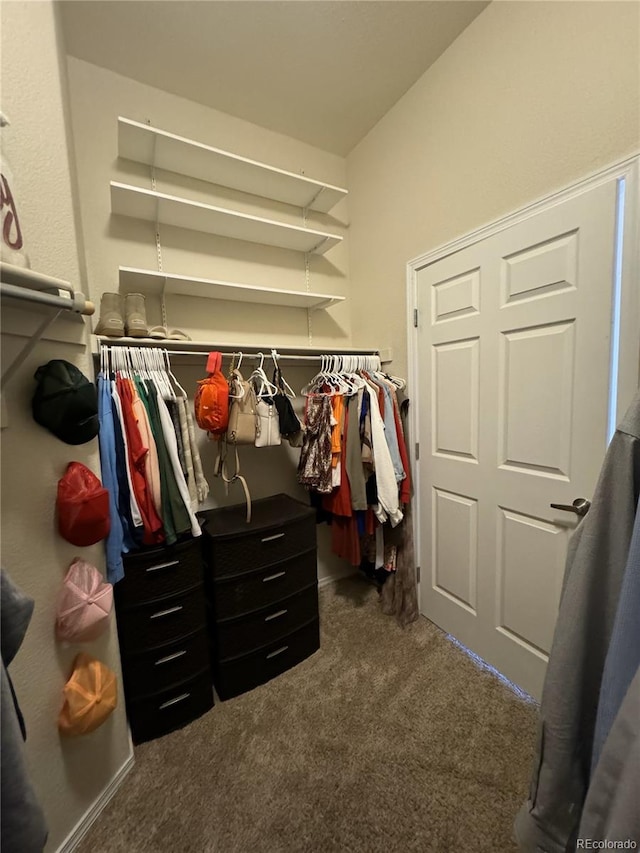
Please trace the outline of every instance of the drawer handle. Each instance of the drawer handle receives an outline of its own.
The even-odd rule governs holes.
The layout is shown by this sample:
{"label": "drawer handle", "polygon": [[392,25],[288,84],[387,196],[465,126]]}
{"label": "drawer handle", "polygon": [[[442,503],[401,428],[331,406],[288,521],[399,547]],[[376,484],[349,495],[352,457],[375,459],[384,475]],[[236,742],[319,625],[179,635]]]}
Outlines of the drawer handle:
{"label": "drawer handle", "polygon": [[277,533],[279,534],[272,535],[261,539],[261,542],[264,543],[276,540],[284,537],[286,533]]}
{"label": "drawer handle", "polygon": [[155,665],[160,665],[171,661],[183,656],[187,653],[186,650],[182,650],[164,657],[156,661],[155,660]]}
{"label": "drawer handle", "polygon": [[266,617],[265,617],[264,621],[266,622],[279,618],[287,613],[288,611],[287,609],[283,609],[279,611]]}
{"label": "drawer handle", "polygon": [[285,645],[277,650],[266,655],[267,660],[275,657],[281,654],[287,650],[289,649],[288,645]]}
{"label": "drawer handle", "polygon": [[163,703],[159,706],[159,710],[162,710],[180,702],[181,702],[190,697],[191,693],[185,693],[173,699],[167,701]]}
{"label": "drawer handle", "polygon": [[154,619],[162,617],[173,614],[182,610],[183,610],[183,606],[182,605],[174,607],[161,611],[157,612],[151,615],[149,619]]}
{"label": "drawer handle", "polygon": [[268,582],[274,580],[285,575],[287,571],[282,571],[263,578],[262,583]]}
{"label": "drawer handle", "polygon": [[179,565],[178,559],[173,561],[166,562],[152,566],[146,568],[146,572],[151,572],[173,567]]}

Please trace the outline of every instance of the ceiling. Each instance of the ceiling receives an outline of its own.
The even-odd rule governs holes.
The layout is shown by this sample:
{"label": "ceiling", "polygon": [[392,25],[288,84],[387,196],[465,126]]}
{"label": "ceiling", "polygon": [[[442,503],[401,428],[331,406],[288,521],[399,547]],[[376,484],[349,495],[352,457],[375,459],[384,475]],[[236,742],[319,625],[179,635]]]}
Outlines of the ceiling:
{"label": "ceiling", "polygon": [[66,0],[60,3],[67,53],[141,82],[200,103],[340,155],[346,155],[489,3],[464,0],[265,0]]}

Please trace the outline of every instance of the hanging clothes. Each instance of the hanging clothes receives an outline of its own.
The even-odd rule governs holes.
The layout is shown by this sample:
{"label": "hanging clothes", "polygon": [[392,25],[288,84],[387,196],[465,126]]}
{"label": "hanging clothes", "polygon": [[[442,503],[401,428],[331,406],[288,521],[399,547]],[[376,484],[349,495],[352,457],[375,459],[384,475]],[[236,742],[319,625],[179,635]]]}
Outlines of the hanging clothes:
{"label": "hanging clothes", "polygon": [[109,532],[105,542],[106,554],[107,576],[110,583],[114,584],[125,576],[122,554],[129,550],[124,541],[124,530],[119,511],[119,486],[117,470],[113,414],[109,380],[100,374],[98,378],[98,396],[99,438],[101,477],[104,488],[108,489],[110,521]]}
{"label": "hanging clothes", "polygon": [[119,395],[115,381],[111,381],[112,403],[116,410],[123,442],[124,453],[126,464],[126,473],[128,482],[130,501],[130,511],[134,527],[137,533],[137,537],[141,543],[144,535],[144,529],[142,517],[137,501],[129,461],[129,449],[121,401]]}
{"label": "hanging clothes", "polygon": [[[312,505],[316,507],[318,521],[327,521],[332,527],[332,551],[362,569],[381,583],[396,571],[398,547],[395,541],[387,541],[387,534],[381,525],[397,526],[403,518],[402,504],[410,499],[409,461],[401,421],[396,389],[404,386],[404,381],[382,374],[373,359],[365,357],[362,361],[345,357],[352,371],[343,371],[343,357],[323,356],[321,370],[303,391],[307,398],[305,419],[309,432],[300,460],[299,481],[311,490]],[[321,406],[330,409],[330,416],[319,416]],[[329,404],[320,401],[329,398]]]}
{"label": "hanging clothes", "polygon": [[178,398],[177,403],[177,411],[181,438],[185,462],[185,478],[189,493],[190,505],[192,510],[197,511],[198,507],[198,497],[193,459],[187,421],[182,398]]}
{"label": "hanging clothes", "polygon": [[369,397],[369,407],[371,422],[372,450],[375,461],[376,487],[378,500],[374,510],[378,519],[383,523],[388,517],[394,527],[402,520],[403,514],[400,508],[399,498],[393,463],[385,435],[384,424],[379,410],[377,394],[368,384],[365,388],[365,392]]}
{"label": "hanging clothes", "polygon": [[143,401],[144,391],[141,381],[138,377],[134,377],[132,389],[132,395],[133,401],[132,406],[137,422],[143,444],[147,447],[146,466],[146,477],[156,512],[162,521],[161,500],[161,483],[159,465],[156,442],[150,424],[147,407]]}
{"label": "hanging clothes", "polygon": [[332,411],[331,450],[332,457],[331,461],[332,469],[332,486],[334,489],[340,486],[341,476],[340,460],[342,448],[342,434],[344,427],[344,397],[340,394],[335,394],[330,397]]}
{"label": "hanging clothes", "polygon": [[190,529],[190,519],[178,488],[173,467],[167,446],[159,409],[159,398],[155,386],[151,382],[143,389],[143,395],[148,407],[149,418],[157,446],[161,485],[162,515],[165,529],[167,544],[174,544],[180,535],[187,533]]}
{"label": "hanging clothes", "polygon": [[626,413],[608,448],[590,510],[574,533],[569,546],[560,607],[542,696],[539,733],[530,796],[516,817],[515,832],[521,850],[533,853],[564,853],[575,840],[588,787],[598,704],[605,664],[620,598],[623,577],[628,558],[640,486],[640,394]]}
{"label": "hanging clothes", "polygon": [[410,502],[412,485],[408,453],[400,411],[400,407],[396,394],[394,409],[394,418],[398,440],[398,445],[405,476],[400,485],[400,501],[404,506]]}
{"label": "hanging clothes", "polygon": [[165,403],[171,419],[177,443],[177,448],[181,469],[185,478],[187,477],[187,469],[185,451],[182,438],[182,432],[178,410],[178,405],[176,400],[166,400]]}
{"label": "hanging clothes", "polygon": [[124,424],[128,442],[129,466],[137,502],[142,518],[144,530],[143,542],[147,545],[159,544],[164,541],[163,524],[155,509],[146,477],[146,464],[147,448],[143,445],[138,426],[133,410],[133,382],[118,375],[116,379],[116,384],[123,412]]}
{"label": "hanging clothes", "polygon": [[364,393],[364,387],[358,392],[362,394],[360,402],[360,424],[361,454],[363,466],[365,466],[365,475],[366,479],[374,471],[373,458],[373,447],[369,395]]}
{"label": "hanging clothes", "polygon": [[177,488],[181,499],[183,508],[186,512],[192,535],[196,537],[201,535],[200,525],[190,506],[190,498],[179,458],[177,437],[166,402],[161,396],[155,395],[166,445],[173,471]]}
{"label": "hanging clothes", "polygon": [[419,610],[417,592],[417,583],[410,504],[408,504],[401,524],[390,533],[398,536],[397,544],[395,572],[391,574],[382,587],[381,596],[382,611],[386,614],[395,616],[400,625],[404,627],[419,618]]}
{"label": "hanging clothes", "polygon": [[[607,739],[633,679],[640,666],[640,504],[636,511],[636,517],[609,647],[604,667],[602,682],[599,697],[591,765],[592,776],[596,769]],[[640,717],[640,704],[636,709]]]}
{"label": "hanging clothes", "polygon": [[[99,382],[102,427],[100,438],[101,461],[105,486],[109,492],[112,527],[106,543],[109,578],[114,583],[123,576],[122,554],[139,547],[174,543],[184,535],[201,536],[201,530],[195,513],[210,491],[203,471],[193,423],[186,394],[170,371],[169,364],[156,351],[128,348],[115,351],[108,347],[104,352]],[[169,376],[180,390],[181,396],[175,392]],[[114,368],[114,379],[109,378],[109,369]]]}
{"label": "hanging clothes", "polygon": [[384,433],[392,462],[396,481],[401,482],[406,476],[400,454],[397,431],[394,413],[396,403],[387,382],[376,375],[365,373],[365,377],[371,385],[379,389],[378,398],[380,412],[384,425]]}
{"label": "hanging clothes", "polygon": [[209,494],[209,485],[204,475],[199,451],[196,439],[194,421],[188,403],[187,398],[181,398],[183,414],[186,420],[188,430],[189,440],[194,469],[198,502],[203,502]]}
{"label": "hanging clothes", "polygon": [[360,410],[363,392],[359,391],[356,395],[349,398],[347,405],[347,416],[349,420],[349,429],[344,442],[345,448],[344,452],[346,473],[349,481],[352,506],[353,511],[366,510],[367,506],[366,483],[361,450],[359,425],[360,419]]}
{"label": "hanging clothes", "polygon": [[312,487],[321,493],[329,493],[332,489],[332,478],[331,425],[332,409],[329,395],[318,394],[307,398],[305,410],[305,418],[306,430],[303,442],[298,469],[298,482],[307,486]]}
{"label": "hanging clothes", "polygon": [[45,818],[30,778],[24,747],[27,734],[23,718],[8,670],[9,666],[21,647],[33,613],[34,601],[16,587],[3,568],[0,572],[0,647],[2,668],[0,674],[0,716],[2,723],[0,731],[0,833],[3,853],[42,853],[48,834]]}
{"label": "hanging clothes", "polygon": [[610,730],[589,785],[578,833],[578,838],[602,841],[600,849],[637,849],[640,837],[640,670],[638,668],[631,682]]}
{"label": "hanging clothes", "polygon": [[118,510],[123,530],[123,538],[126,549],[131,550],[142,546],[143,529],[140,518],[140,524],[137,528],[134,523],[131,508],[131,491],[128,476],[128,470],[124,436],[121,423],[111,389],[112,384],[110,380],[102,379],[109,390],[112,413],[112,419],[115,442],[116,469],[118,488]]}

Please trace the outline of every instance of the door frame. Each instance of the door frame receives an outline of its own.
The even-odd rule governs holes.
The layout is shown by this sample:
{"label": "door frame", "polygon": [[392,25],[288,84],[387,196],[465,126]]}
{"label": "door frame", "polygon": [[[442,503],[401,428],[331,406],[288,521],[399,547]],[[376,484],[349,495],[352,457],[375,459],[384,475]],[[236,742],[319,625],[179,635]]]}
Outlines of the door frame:
{"label": "door frame", "polygon": [[[418,307],[418,272],[425,267],[485,239],[610,181],[624,182],[624,195],[618,194],[618,222],[622,211],[624,227],[615,239],[622,241],[621,262],[618,269],[612,272],[616,280],[613,312],[620,317],[620,328],[617,375],[613,379],[617,386],[615,422],[619,422],[634,396],[640,384],[640,244],[640,152],[592,174],[581,180],[540,198],[533,202],[494,221],[415,257],[406,263],[406,280],[408,381],[413,399],[409,412],[410,440],[409,455],[414,484],[412,521],[418,579],[418,597],[420,610],[422,614],[421,577],[422,538],[420,529],[421,509],[421,486],[417,452],[420,439],[420,393],[418,359],[418,334],[420,327],[416,322]],[[431,576],[424,568],[426,578]]]}

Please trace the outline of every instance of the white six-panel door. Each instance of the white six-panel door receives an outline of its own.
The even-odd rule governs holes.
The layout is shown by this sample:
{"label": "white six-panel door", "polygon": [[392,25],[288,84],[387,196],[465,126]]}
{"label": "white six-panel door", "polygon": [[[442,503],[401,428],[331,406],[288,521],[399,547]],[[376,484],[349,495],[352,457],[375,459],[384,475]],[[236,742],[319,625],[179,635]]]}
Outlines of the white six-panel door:
{"label": "white six-panel door", "polygon": [[615,251],[617,184],[613,179],[417,270],[416,285],[419,322],[416,351],[419,410],[419,525],[422,612],[529,693],[540,697],[560,596],[568,537],[577,520],[574,514],[550,508],[550,503],[571,504],[576,497],[591,498],[606,447]]}

